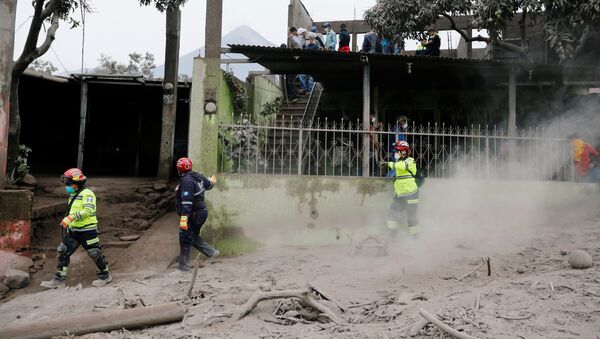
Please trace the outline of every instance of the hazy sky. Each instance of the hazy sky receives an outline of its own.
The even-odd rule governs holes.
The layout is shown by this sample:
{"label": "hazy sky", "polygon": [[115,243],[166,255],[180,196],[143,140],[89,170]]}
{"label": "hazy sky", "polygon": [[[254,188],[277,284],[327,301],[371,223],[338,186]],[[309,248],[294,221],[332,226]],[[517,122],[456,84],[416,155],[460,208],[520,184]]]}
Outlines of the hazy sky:
{"label": "hazy sky", "polygon": [[[127,54],[133,51],[140,52],[150,52],[155,55],[157,66],[164,62],[165,16],[152,7],[140,7],[137,0],[91,0],[95,12],[86,16],[85,67],[92,68],[97,65],[97,60],[102,53],[112,56],[116,60],[123,62],[128,61]],[[223,0],[223,31],[224,35],[241,25],[249,25],[268,40],[278,45],[286,40],[288,0]],[[51,61],[61,72],[65,72],[65,68],[70,71],[79,71],[81,63],[82,28],[70,29],[64,23],[57,32],[53,47],[41,59]],[[356,6],[356,17],[361,18],[365,10],[375,4],[375,0],[303,0],[314,21],[353,19]],[[182,10],[181,55],[204,46],[205,12],[206,0],[189,0]],[[22,0],[18,1],[15,57],[21,53],[30,22],[29,18],[33,12],[31,1]]]}

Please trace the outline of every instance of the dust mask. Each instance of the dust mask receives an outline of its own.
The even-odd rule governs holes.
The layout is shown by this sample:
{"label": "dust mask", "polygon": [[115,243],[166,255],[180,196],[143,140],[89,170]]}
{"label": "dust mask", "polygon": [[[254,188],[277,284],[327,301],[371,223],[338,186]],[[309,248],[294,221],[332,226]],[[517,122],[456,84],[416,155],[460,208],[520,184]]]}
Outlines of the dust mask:
{"label": "dust mask", "polygon": [[68,194],[72,194],[76,192],[75,191],[71,186],[66,186],[65,189]]}
{"label": "dust mask", "polygon": [[399,153],[395,153],[394,156],[394,158],[395,160],[399,160],[400,158],[400,154]]}
{"label": "dust mask", "polygon": [[404,129],[407,129],[408,127],[408,123],[404,123],[401,127]]}

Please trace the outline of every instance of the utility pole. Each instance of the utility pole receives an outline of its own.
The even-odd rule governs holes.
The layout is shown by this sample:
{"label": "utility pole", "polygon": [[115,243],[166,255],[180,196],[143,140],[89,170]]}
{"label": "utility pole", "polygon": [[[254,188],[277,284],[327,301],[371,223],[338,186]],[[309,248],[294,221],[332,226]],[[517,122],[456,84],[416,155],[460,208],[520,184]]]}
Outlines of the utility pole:
{"label": "utility pole", "polygon": [[0,191],[5,188],[8,148],[9,121],[10,107],[10,99],[11,77],[13,60],[14,44],[15,27],[17,0],[0,0]]}
{"label": "utility pole", "polygon": [[177,8],[169,7],[166,11],[166,37],[165,60],[165,69],[163,85],[162,129],[158,171],[157,172],[157,181],[168,182],[170,178],[171,168],[173,161],[174,136],[176,119],[178,76],[178,70],[180,34],[181,11]]}

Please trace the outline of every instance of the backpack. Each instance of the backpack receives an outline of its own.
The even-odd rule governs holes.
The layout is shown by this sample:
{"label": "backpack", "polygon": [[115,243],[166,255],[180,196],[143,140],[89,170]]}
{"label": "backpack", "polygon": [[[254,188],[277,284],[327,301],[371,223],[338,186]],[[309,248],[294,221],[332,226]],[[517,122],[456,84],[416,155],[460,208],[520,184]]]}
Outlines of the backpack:
{"label": "backpack", "polygon": [[416,175],[411,172],[413,171],[408,170],[408,171],[412,176],[415,180],[417,187],[422,187],[425,181],[425,177],[426,178],[422,171],[422,170],[417,167],[417,173]]}

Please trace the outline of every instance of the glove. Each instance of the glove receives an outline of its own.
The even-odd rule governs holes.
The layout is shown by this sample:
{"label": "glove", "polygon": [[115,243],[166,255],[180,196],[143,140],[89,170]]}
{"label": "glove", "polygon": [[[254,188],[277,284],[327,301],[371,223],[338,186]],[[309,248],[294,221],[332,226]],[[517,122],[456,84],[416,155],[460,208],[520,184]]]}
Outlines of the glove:
{"label": "glove", "polygon": [[384,160],[380,160],[382,161],[379,161],[379,166],[387,166],[388,164],[388,162]]}
{"label": "glove", "polygon": [[212,182],[211,183],[215,184],[217,181],[217,177],[214,175],[213,175],[208,179]]}
{"label": "glove", "polygon": [[180,229],[185,231],[188,230],[188,216],[183,215],[180,219]]}
{"label": "glove", "polygon": [[60,224],[64,227],[62,228],[68,228],[69,226],[73,221],[73,217],[69,215],[62,220]]}

